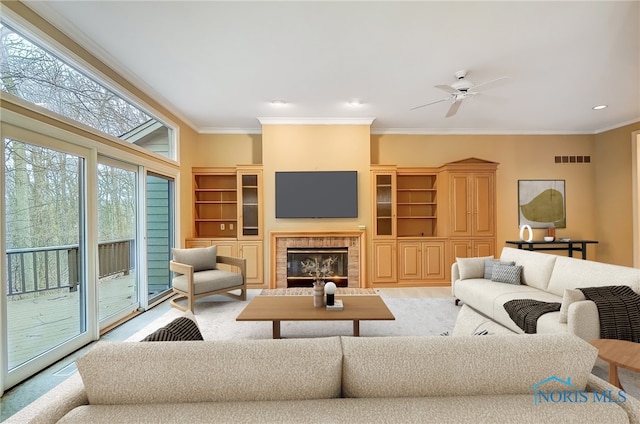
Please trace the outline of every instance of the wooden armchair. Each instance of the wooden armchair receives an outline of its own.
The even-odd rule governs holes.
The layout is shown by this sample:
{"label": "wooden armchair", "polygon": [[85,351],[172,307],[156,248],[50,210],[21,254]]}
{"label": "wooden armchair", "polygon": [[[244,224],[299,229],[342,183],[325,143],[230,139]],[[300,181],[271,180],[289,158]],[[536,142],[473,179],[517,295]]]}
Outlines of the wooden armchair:
{"label": "wooden armchair", "polygon": [[[169,301],[172,306],[182,311],[190,310],[193,314],[195,299],[216,294],[220,294],[241,300],[246,300],[246,259],[226,256],[217,256],[216,245],[206,248],[172,249],[174,260],[170,261],[170,270],[178,274],[172,280],[173,291],[176,295]],[[224,270],[217,268],[218,263],[229,265],[238,270],[238,272]],[[180,305],[176,301],[187,299],[187,306]],[[240,290],[240,294],[230,292]]]}

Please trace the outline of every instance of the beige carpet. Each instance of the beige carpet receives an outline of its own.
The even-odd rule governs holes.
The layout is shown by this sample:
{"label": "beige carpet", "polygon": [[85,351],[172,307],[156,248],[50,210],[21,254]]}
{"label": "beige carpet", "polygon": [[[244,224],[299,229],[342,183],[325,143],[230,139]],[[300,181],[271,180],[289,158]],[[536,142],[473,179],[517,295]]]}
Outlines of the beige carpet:
{"label": "beige carpet", "polygon": [[[277,296],[290,295],[306,295],[310,296],[314,293],[312,288],[280,288],[278,289],[262,289],[261,295]],[[368,288],[337,288],[336,293],[338,295],[375,295],[376,293],[374,289]]]}

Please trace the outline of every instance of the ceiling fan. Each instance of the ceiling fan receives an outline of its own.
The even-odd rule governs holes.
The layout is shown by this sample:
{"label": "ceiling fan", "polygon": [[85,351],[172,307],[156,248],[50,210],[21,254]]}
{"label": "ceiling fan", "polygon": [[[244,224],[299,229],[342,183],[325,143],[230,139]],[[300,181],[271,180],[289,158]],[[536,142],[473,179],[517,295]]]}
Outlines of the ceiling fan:
{"label": "ceiling fan", "polygon": [[435,87],[447,92],[450,96],[421,105],[412,108],[409,110],[413,110],[445,101],[450,100],[452,103],[445,117],[450,117],[456,114],[463,100],[473,97],[481,91],[489,88],[499,82],[508,79],[508,77],[502,77],[484,82],[479,84],[475,84],[466,78],[467,72],[466,70],[461,70],[454,73],[458,81],[457,81],[450,85],[436,85]]}

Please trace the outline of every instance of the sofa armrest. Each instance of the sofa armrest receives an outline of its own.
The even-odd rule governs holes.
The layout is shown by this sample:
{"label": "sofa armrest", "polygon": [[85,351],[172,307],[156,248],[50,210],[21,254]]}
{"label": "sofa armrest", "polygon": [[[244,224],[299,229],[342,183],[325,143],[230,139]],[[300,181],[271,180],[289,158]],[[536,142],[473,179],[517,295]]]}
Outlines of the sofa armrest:
{"label": "sofa armrest", "polygon": [[606,381],[592,374],[588,378],[586,390],[589,391],[594,391],[600,393],[606,393],[609,399],[608,402],[615,402],[619,407],[623,408],[628,415],[630,423],[640,424],[640,400],[638,400],[632,396],[623,393],[624,399],[620,397],[621,392],[619,388],[612,385]]}
{"label": "sofa armrest", "polygon": [[457,262],[454,262],[451,267],[451,285],[452,295],[455,296],[455,282],[460,279],[460,275],[459,268]]}
{"label": "sofa armrest", "polygon": [[229,265],[234,266],[238,268],[240,273],[243,277],[243,281],[247,282],[246,281],[246,259],[237,257],[222,256],[218,255],[216,259],[217,263]]}
{"label": "sofa armrest", "polygon": [[65,415],[76,407],[89,404],[88,399],[80,374],[75,373],[57,386],[37,399],[33,402],[7,419],[2,423],[19,424],[28,422],[41,424],[56,423]]}
{"label": "sofa armrest", "polygon": [[587,341],[600,338],[600,324],[598,310],[596,305],[593,301],[587,300],[572,303],[568,309],[567,324],[569,333],[574,334]]}

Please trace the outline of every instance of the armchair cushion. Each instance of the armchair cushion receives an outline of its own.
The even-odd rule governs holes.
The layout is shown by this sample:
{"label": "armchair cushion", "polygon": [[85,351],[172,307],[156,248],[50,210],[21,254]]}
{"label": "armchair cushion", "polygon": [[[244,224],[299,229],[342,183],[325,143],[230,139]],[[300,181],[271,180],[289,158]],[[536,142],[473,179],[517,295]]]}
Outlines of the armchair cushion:
{"label": "armchair cushion", "polygon": [[216,270],[217,245],[204,248],[191,248],[183,249],[173,248],[172,251],[174,257],[174,261],[188,265],[193,266],[195,272],[210,270]]}
{"label": "armchair cushion", "polygon": [[[241,274],[229,271],[221,270],[215,269],[217,270],[210,270],[195,272],[193,277],[195,290],[194,295],[210,292],[231,287],[238,286],[243,284],[243,277]],[[189,292],[187,275],[178,275],[173,280],[173,287],[184,292]]]}

